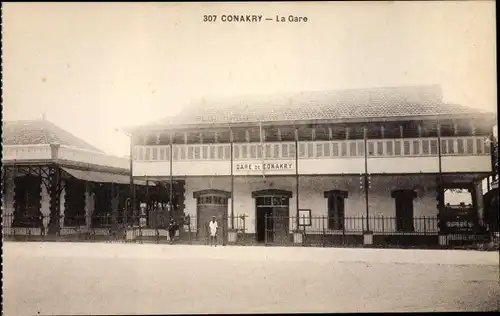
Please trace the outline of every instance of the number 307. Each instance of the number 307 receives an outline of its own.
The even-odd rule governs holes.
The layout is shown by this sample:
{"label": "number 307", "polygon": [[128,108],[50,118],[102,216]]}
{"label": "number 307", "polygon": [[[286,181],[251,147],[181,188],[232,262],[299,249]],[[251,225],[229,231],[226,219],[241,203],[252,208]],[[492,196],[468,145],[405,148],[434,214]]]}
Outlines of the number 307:
{"label": "number 307", "polygon": [[215,22],[217,18],[217,16],[215,15],[204,15],[203,18],[203,22]]}

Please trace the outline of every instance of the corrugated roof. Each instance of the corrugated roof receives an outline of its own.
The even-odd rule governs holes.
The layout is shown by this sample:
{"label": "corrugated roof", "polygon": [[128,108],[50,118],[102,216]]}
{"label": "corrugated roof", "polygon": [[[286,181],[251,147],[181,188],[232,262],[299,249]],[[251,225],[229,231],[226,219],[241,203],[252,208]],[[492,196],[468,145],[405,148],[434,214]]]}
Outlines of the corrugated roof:
{"label": "corrugated roof", "polygon": [[150,126],[169,125],[173,126],[202,124],[268,122],[311,120],[380,118],[437,115],[453,115],[482,113],[475,109],[459,105],[443,103],[442,91],[440,85],[427,85],[425,86],[411,86],[364,89],[356,89],[336,91],[314,91],[283,95],[251,96],[243,96],[218,100],[204,100],[191,104],[182,110],[178,115],[166,118],[146,125]]}
{"label": "corrugated roof", "polygon": [[103,153],[102,151],[54,124],[46,120],[42,119],[40,120],[32,120],[10,121],[3,122],[2,141],[3,145],[24,145],[47,144],[56,143],[62,145],[73,146],[79,148],[93,151]]}

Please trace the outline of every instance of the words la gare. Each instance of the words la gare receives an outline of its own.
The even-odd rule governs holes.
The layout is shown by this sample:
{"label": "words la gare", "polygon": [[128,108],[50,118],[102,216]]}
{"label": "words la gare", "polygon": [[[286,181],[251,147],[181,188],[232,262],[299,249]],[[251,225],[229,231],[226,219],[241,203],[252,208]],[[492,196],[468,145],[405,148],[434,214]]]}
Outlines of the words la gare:
{"label": "words la gare", "polygon": [[276,15],[276,22],[290,22],[294,23],[307,22],[308,20],[308,18],[306,17],[302,17],[290,15],[287,17]]}

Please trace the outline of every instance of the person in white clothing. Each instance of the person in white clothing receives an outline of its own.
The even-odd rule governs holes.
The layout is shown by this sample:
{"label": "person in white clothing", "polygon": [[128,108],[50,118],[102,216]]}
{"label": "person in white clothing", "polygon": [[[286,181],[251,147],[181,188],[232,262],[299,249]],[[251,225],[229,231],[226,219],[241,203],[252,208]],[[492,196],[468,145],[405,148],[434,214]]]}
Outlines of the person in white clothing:
{"label": "person in white clothing", "polygon": [[212,220],[209,224],[209,230],[210,234],[209,239],[209,245],[212,245],[212,241],[214,242],[214,246],[218,245],[217,244],[217,236],[218,224],[214,215],[212,218]]}

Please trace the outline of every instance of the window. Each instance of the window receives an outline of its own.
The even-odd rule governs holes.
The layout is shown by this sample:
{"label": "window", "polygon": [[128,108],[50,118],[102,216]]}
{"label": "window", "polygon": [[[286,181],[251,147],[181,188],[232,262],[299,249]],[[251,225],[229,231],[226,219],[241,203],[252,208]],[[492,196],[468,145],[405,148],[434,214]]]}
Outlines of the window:
{"label": "window", "polygon": [[331,156],[330,147],[330,143],[324,143],[323,146],[323,154],[325,157],[329,157]]}
{"label": "window", "polygon": [[377,144],[377,154],[378,156],[382,156],[384,155],[383,150],[383,143],[382,141],[378,141]]}
{"label": "window", "polygon": [[484,144],[482,140],[480,139],[476,139],[476,142],[477,154],[483,154],[483,146]]}
{"label": "window", "polygon": [[397,156],[401,156],[401,141],[395,141],[394,143],[395,147],[394,154]]}
{"label": "window", "polygon": [[392,156],[393,154],[393,142],[391,141],[386,141],[386,147],[387,155]]}
{"label": "window", "polygon": [[404,155],[410,155],[410,141],[404,141],[403,143],[404,151]]}
{"label": "window", "polygon": [[464,144],[463,139],[457,139],[458,145],[457,152],[460,154],[464,154],[465,152]]}
{"label": "window", "polygon": [[239,159],[240,155],[240,150],[239,145],[233,145],[233,149],[234,159]]}
{"label": "window", "polygon": [[263,154],[263,149],[262,145],[258,145],[257,148],[257,158],[260,158],[258,159],[262,158]]}
{"label": "window", "polygon": [[437,155],[438,153],[438,141],[436,140],[431,140],[430,143],[431,155]]}
{"label": "window", "polygon": [[420,155],[420,142],[418,140],[414,140],[416,141],[413,141],[413,154],[416,155]]}
{"label": "window", "polygon": [[429,140],[424,140],[426,139],[422,140],[422,153],[426,155],[428,155],[430,152]]}
{"label": "window", "polygon": [[280,146],[279,144],[275,144],[274,147],[274,158],[279,158],[280,156]]}
{"label": "window", "polygon": [[474,147],[473,149],[474,144],[473,143],[473,139],[467,139],[467,153],[469,154],[473,154],[474,152]]}
{"label": "window", "polygon": [[355,142],[351,142],[349,145],[350,152],[349,155],[354,157],[355,155],[356,157],[356,144]]}
{"label": "window", "polygon": [[316,157],[322,157],[323,155],[323,147],[321,143],[317,143],[319,144],[316,144]]}
{"label": "window", "polygon": [[243,159],[246,159],[248,155],[248,150],[247,145],[243,145],[241,149],[242,149],[241,154]]}
{"label": "window", "polygon": [[271,145],[267,144],[265,146],[265,158],[269,158],[273,157],[271,155]]}
{"label": "window", "polygon": [[308,145],[307,148],[307,157],[311,158],[312,156],[313,158],[313,144],[311,143],[306,144]]}
{"label": "window", "polygon": [[288,147],[289,149],[288,144],[283,144],[282,147],[282,156],[285,158],[289,157],[288,149]]}
{"label": "window", "polygon": [[340,230],[344,229],[344,223],[345,207],[344,196],[335,194],[328,197],[328,229],[333,230]]}
{"label": "window", "polygon": [[338,143],[332,143],[333,156],[336,157],[340,156],[339,155],[339,152]]}
{"label": "window", "polygon": [[368,155],[371,156],[375,155],[374,142],[370,141],[368,143]]}
{"label": "window", "polygon": [[254,159],[257,158],[257,145],[251,145],[250,148],[250,158]]}
{"label": "window", "polygon": [[224,146],[224,159],[227,160],[231,159],[231,150],[230,146]]}
{"label": "window", "polygon": [[358,155],[360,156],[364,156],[365,154],[365,146],[364,141],[362,142],[358,142]]}
{"label": "window", "polygon": [[305,145],[306,144],[303,143],[299,144],[299,157],[305,157]]}
{"label": "window", "polygon": [[452,139],[450,140],[448,140],[448,153],[453,154],[455,153],[454,142],[454,140]]}
{"label": "window", "polygon": [[344,141],[342,144],[341,142],[341,156],[347,156],[347,145]]}

